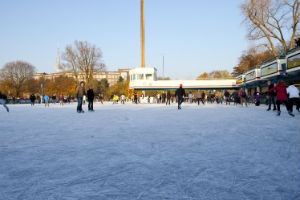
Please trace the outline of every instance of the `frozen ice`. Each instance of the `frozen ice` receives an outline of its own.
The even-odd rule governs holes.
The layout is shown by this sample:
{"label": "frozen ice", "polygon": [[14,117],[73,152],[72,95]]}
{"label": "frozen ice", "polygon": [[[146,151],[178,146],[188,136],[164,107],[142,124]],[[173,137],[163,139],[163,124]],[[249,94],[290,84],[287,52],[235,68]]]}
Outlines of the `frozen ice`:
{"label": "frozen ice", "polygon": [[[251,105],[247,107],[219,104],[200,105],[184,103],[179,111],[175,103],[170,106],[163,104],[113,104],[107,101],[103,104],[94,103],[95,112],[76,113],[76,103],[61,105],[52,103],[49,108],[39,104],[34,106],[26,105],[7,105],[11,108],[8,114],[4,108],[0,106],[0,199],[7,200],[59,199],[64,200],[123,200],[127,199],[152,200],[170,199],[175,200],[195,199],[218,200],[243,200],[248,199],[293,200],[300,199],[300,113],[294,111],[295,117],[291,117],[282,105],[281,116],[277,116],[275,111],[266,111],[266,105],[257,106]],[[83,109],[87,111],[86,104]]]}

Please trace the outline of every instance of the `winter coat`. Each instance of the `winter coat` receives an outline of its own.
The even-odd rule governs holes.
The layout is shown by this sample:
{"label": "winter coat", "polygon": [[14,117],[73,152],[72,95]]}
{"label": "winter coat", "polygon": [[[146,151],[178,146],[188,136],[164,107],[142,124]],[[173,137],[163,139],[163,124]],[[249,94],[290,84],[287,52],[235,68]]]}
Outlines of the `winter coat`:
{"label": "winter coat", "polygon": [[176,96],[182,97],[186,95],[185,92],[185,90],[181,87],[177,89],[175,93],[175,97]]}
{"label": "winter coat", "polygon": [[271,89],[274,88],[274,84],[273,83],[268,86],[268,91],[271,91],[271,92],[268,92],[268,95],[272,96],[276,96],[276,91],[272,90],[272,92]]}
{"label": "winter coat", "polygon": [[75,94],[76,98],[84,98],[82,97],[86,95],[85,88],[81,86],[78,86],[76,89],[76,90]]}
{"label": "winter coat", "polygon": [[94,98],[94,94],[93,89],[89,88],[91,89],[88,89],[87,94],[88,101],[92,101]]}
{"label": "winter coat", "polygon": [[231,94],[227,91],[225,91],[224,95],[225,97],[229,97],[230,95]]}
{"label": "winter coat", "polygon": [[274,90],[276,90],[277,96],[276,95],[277,100],[282,101],[286,101],[287,99],[287,95],[286,86],[282,83],[278,83],[278,84],[269,90],[267,92],[269,93],[273,91]]}
{"label": "winter coat", "polygon": [[35,95],[32,94],[30,97],[31,102],[34,102],[36,99]]}
{"label": "winter coat", "polygon": [[171,96],[170,91],[167,91],[167,98],[169,99]]}
{"label": "winter coat", "polygon": [[201,92],[199,91],[197,91],[196,96],[199,100],[201,97]]}
{"label": "winter coat", "polygon": [[3,94],[0,92],[0,99],[7,99],[7,96]]}
{"label": "winter coat", "polygon": [[299,92],[298,88],[293,85],[290,85],[287,89],[287,93],[290,99],[291,98],[299,98]]}
{"label": "winter coat", "polygon": [[[244,89],[241,89],[238,93],[238,97],[241,98],[246,98],[247,95]],[[244,92],[244,96],[243,94]]]}
{"label": "winter coat", "polygon": [[50,100],[49,96],[46,95],[42,98],[44,98],[44,101],[48,102]]}

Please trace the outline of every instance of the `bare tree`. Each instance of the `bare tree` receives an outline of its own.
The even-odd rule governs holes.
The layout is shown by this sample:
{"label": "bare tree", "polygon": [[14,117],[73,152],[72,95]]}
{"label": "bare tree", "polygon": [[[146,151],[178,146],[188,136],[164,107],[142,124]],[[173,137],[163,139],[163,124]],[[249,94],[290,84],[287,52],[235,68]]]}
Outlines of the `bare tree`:
{"label": "bare tree", "polygon": [[0,72],[3,83],[7,85],[10,90],[14,91],[12,95],[19,97],[22,91],[22,89],[25,85],[26,81],[27,81],[33,78],[33,76],[36,71],[35,67],[28,63],[23,61],[14,61],[16,62],[11,62],[6,64],[1,70]]}
{"label": "bare tree", "polygon": [[67,46],[64,53],[63,53],[62,57],[66,62],[67,63],[63,63],[63,68],[66,70],[72,70],[74,74],[76,81],[83,80],[87,82],[88,83],[92,81],[93,79],[93,72],[98,71],[104,71],[106,66],[102,63],[100,61],[102,57],[102,53],[101,50],[94,45],[92,45],[85,41],[77,41],[77,40],[73,43],[75,43],[75,48],[74,48],[70,45]]}
{"label": "bare tree", "polygon": [[220,79],[229,79],[233,78],[227,70],[217,70],[213,71],[209,73],[205,72],[199,75],[196,79],[197,80],[203,80]]}
{"label": "bare tree", "polygon": [[235,76],[242,74],[250,68],[257,66],[259,66],[261,63],[269,58],[273,57],[272,52],[270,51],[262,51],[260,50],[260,46],[256,47],[254,47],[249,49],[248,51],[243,53],[240,57],[239,60],[239,64],[235,67],[233,69],[232,75]]}
{"label": "bare tree", "polygon": [[244,16],[244,21],[248,26],[248,38],[252,40],[258,40],[264,42],[263,46],[269,47],[275,57],[278,55],[275,42],[279,42],[283,49],[284,53],[285,53],[294,46],[294,40],[296,36],[298,30],[299,16],[299,7],[300,3],[299,0],[246,0],[241,6],[242,13]]}

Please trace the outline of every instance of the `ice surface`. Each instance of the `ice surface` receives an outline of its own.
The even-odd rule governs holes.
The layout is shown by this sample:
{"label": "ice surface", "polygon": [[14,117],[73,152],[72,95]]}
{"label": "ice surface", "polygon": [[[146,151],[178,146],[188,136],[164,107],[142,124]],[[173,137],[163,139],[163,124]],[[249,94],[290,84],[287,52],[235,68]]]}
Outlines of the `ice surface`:
{"label": "ice surface", "polygon": [[247,107],[215,104],[200,105],[183,103],[182,110],[177,110],[176,104],[167,107],[163,104],[134,104],[128,103],[124,105],[106,102],[103,104],[95,103],[95,112],[76,113],[76,103],[62,106],[58,104],[46,108],[42,105],[7,105],[11,108],[8,114],[4,108],[0,107],[0,200],[21,200],[46,199],[73,200],[77,199],[98,200],[148,199],[159,200],[164,199],[179,200],[192,199],[223,200],[243,200],[248,199],[259,200],[300,199],[300,114],[294,111],[296,117],[290,117],[283,105],[280,117],[273,111],[266,111],[266,105],[257,107],[253,105]]}

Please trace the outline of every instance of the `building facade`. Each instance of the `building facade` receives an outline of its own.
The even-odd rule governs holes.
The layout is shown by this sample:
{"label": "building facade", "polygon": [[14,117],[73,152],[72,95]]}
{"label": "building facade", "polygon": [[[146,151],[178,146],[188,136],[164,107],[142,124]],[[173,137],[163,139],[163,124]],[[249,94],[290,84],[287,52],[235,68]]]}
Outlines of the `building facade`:
{"label": "building facade", "polygon": [[[110,86],[111,86],[115,85],[118,81],[121,76],[125,81],[129,80],[129,73],[130,69],[118,69],[118,71],[106,71],[94,72],[92,77],[98,81],[99,81],[103,79],[107,79],[108,82]],[[55,78],[63,76],[63,77],[74,78],[75,80],[75,77],[73,73],[69,71],[61,71],[63,72],[49,73],[50,74],[44,73],[37,73],[34,75],[34,79],[38,80],[38,79],[42,78],[50,80],[54,80]],[[79,76],[80,78],[80,73]]]}

